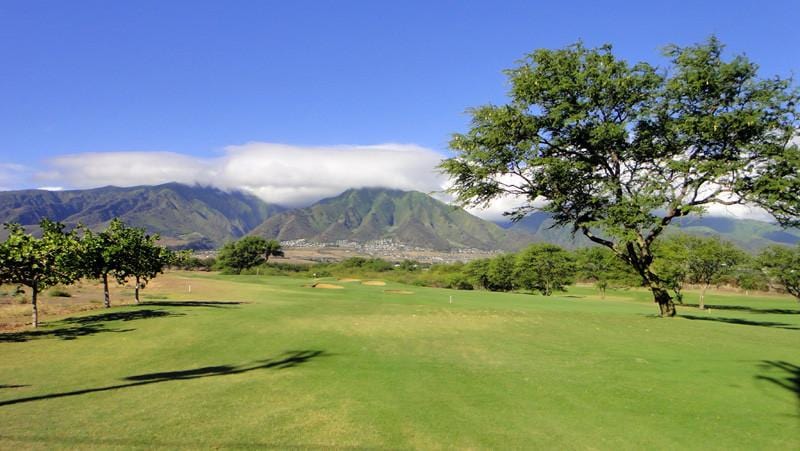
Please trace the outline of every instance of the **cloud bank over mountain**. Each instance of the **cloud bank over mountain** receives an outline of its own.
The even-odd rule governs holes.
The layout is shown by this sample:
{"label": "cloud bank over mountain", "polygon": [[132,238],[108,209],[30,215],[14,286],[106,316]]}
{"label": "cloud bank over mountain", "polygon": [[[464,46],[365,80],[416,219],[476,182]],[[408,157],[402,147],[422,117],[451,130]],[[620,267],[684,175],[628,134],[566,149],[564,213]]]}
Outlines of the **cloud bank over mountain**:
{"label": "cloud bank over mountain", "polygon": [[[11,163],[0,164],[0,190],[27,185],[49,189],[89,188],[111,185],[123,187],[173,182],[211,186],[227,190],[237,189],[249,192],[270,203],[293,207],[303,207],[324,198],[335,196],[350,188],[378,187],[419,191],[430,194],[442,201],[451,202],[453,197],[443,192],[448,185],[447,177],[438,172],[437,166],[444,156],[438,152],[418,145],[390,143],[371,145],[302,146],[261,142],[250,142],[246,144],[227,146],[219,157],[205,158],[182,153],[153,151],[89,152],[63,155],[47,160],[42,168],[35,169]],[[495,201],[487,208],[468,208],[468,212],[489,220],[498,221],[503,219],[502,213],[524,203],[515,197],[506,197]],[[767,220],[772,219],[763,210],[744,206],[712,206],[708,209],[711,215]]]}
{"label": "cloud bank over mountain", "polygon": [[304,206],[323,198],[337,195],[349,188],[380,187],[431,192],[441,190],[447,179],[435,169],[442,157],[440,153],[419,146],[393,143],[363,146],[307,147],[258,142],[226,147],[222,156],[215,158],[203,158],[172,152],[92,152],[59,156],[48,161],[46,169],[33,175],[34,183],[73,188],[85,188],[109,185],[128,186],[174,182],[215,186],[224,189],[241,189],[252,193],[269,202],[290,206]]}

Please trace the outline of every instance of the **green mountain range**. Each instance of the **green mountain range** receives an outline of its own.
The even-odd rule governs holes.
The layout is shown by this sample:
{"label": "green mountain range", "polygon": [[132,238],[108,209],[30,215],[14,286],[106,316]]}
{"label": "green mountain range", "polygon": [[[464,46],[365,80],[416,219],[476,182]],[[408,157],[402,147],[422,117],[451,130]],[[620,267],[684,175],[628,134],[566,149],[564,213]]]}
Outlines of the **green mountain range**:
{"label": "green mountain range", "polygon": [[16,222],[34,229],[40,220],[44,218],[63,222],[68,225],[84,224],[92,229],[103,229],[112,218],[118,217],[130,225],[146,228],[150,233],[158,233],[165,244],[177,248],[212,249],[220,246],[225,242],[243,236],[271,216],[286,209],[279,206],[267,204],[255,196],[236,191],[227,192],[215,188],[170,183],[156,186],[118,187],[105,187],[93,189],[62,191],[28,190],[0,192],[0,222]]}
{"label": "green mountain range", "polygon": [[480,219],[459,208],[441,202],[423,193],[377,188],[349,189],[338,196],[323,200],[309,207],[287,211],[271,217],[250,233],[254,235],[283,240],[303,239],[318,242],[391,240],[408,246],[440,250],[471,248],[489,250],[515,250],[536,239],[526,233],[506,230],[491,222]]}
{"label": "green mountain range", "polygon": [[[43,217],[73,225],[81,223],[93,229],[102,229],[116,216],[128,223],[161,235],[163,243],[175,248],[211,249],[248,234],[283,240],[299,240],[326,243],[340,241],[361,242],[386,240],[412,247],[442,250],[471,248],[487,250],[517,250],[534,241],[550,242],[567,247],[591,245],[583,236],[572,237],[568,228],[553,228],[551,218],[546,213],[534,213],[516,223],[499,225],[473,216],[460,208],[448,205],[422,193],[379,188],[350,189],[337,196],[322,200],[308,207],[291,210],[264,202],[255,196],[236,191],[225,191],[214,188],[171,183],[163,185],[124,188],[112,187],[67,191],[24,190],[0,192],[0,222],[18,222],[33,230]],[[793,245],[800,242],[800,230],[781,228],[774,224],[759,221],[710,216],[682,218],[673,229],[701,235],[718,235],[746,249],[755,250],[771,244]]]}

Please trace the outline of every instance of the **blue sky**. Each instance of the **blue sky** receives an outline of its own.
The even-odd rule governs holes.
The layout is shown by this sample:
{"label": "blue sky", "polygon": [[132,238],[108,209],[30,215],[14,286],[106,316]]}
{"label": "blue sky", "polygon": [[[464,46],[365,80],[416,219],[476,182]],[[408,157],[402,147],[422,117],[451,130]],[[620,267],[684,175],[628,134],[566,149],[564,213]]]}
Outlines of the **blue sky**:
{"label": "blue sky", "polygon": [[[89,156],[124,151],[131,158],[145,152],[162,152],[162,156],[198,158],[207,166],[226,161],[233,146],[278,142],[298,151],[333,148],[333,159],[343,147],[400,143],[444,154],[451,133],[467,128],[466,108],[489,102],[502,102],[507,88],[502,72],[525,54],[539,47],[558,48],[581,39],[590,46],[611,42],[617,54],[631,60],[661,61],[658,50],[669,42],[688,46],[716,33],[732,53],[744,53],[761,65],[763,75],[800,73],[800,53],[796,22],[800,12],[799,1],[618,2],[382,1],[70,1],[5,0],[0,3],[0,160],[0,187],[7,189],[51,185],[81,187],[108,182],[104,178],[94,179],[85,172],[70,175],[58,161],[63,156]],[[121,176],[119,185],[138,182]]]}

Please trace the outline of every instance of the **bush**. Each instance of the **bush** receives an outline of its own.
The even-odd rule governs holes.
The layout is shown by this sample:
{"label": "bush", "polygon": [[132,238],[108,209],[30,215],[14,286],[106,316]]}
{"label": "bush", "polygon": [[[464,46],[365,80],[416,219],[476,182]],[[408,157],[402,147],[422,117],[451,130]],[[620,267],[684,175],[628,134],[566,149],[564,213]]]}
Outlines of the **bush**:
{"label": "bush", "polygon": [[54,288],[48,291],[49,295],[55,297],[70,297],[73,295],[67,291],[63,289],[59,288]]}

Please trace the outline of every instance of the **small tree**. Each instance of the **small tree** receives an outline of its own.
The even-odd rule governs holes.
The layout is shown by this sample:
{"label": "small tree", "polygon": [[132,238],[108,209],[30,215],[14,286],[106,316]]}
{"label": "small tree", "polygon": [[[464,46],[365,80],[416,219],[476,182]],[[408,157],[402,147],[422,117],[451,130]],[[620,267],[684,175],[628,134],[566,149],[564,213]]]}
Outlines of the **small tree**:
{"label": "small tree", "polygon": [[740,263],[736,268],[734,272],[735,281],[738,287],[746,292],[744,293],[749,295],[751,291],[762,290],[766,291],[769,287],[769,279],[762,269],[760,264],[758,263],[758,259],[748,256],[745,261]]}
{"label": "small tree", "polygon": [[263,238],[255,236],[248,236],[239,240],[225,244],[218,255],[218,262],[222,267],[230,270],[239,275],[242,270],[248,269],[257,266],[265,260],[267,251],[268,242]]}
{"label": "small tree", "polygon": [[800,301],[800,245],[793,248],[778,246],[772,246],[765,249],[759,256],[758,260],[770,278],[779,284],[788,293],[795,297]]}
{"label": "small tree", "polygon": [[518,285],[524,288],[538,291],[545,296],[551,295],[554,290],[565,291],[565,286],[574,283],[576,272],[576,267],[574,259],[569,253],[560,247],[552,244],[534,244],[522,251],[517,257],[515,267],[515,279]]}
{"label": "small tree", "polygon": [[514,273],[516,258],[515,254],[501,254],[491,259],[488,266],[487,275],[487,283],[486,287],[491,291],[510,291],[514,289]]}
{"label": "small tree", "polygon": [[158,235],[148,235],[143,228],[125,227],[120,232],[119,236],[122,248],[121,264],[115,276],[119,284],[124,284],[128,278],[134,278],[135,284],[134,293],[135,303],[140,304],[139,291],[144,288],[151,279],[162,273],[165,267],[173,262],[177,261],[175,253],[157,244]]}
{"label": "small tree", "polygon": [[488,289],[490,284],[489,273],[490,259],[486,258],[472,260],[464,266],[464,274],[475,287],[483,289]]}
{"label": "small tree", "polygon": [[601,299],[605,299],[606,289],[613,287],[629,287],[638,283],[630,269],[608,249],[599,247],[579,248],[575,253],[576,258],[577,272],[579,278],[586,281],[593,281],[595,285],[601,293]]}
{"label": "small tree", "polygon": [[613,56],[611,45],[591,50],[579,43],[560,50],[538,49],[507,73],[510,79],[510,103],[501,106],[489,105],[472,110],[472,127],[467,133],[454,135],[450,145],[457,155],[442,162],[441,169],[452,177],[452,192],[462,204],[482,206],[509,194],[523,200],[520,207],[507,213],[517,221],[535,209],[551,213],[556,226],[569,225],[595,243],[606,247],[635,269],[652,294],[662,316],[675,316],[675,306],[662,278],[654,270],[653,246],[674,219],[703,211],[710,205],[756,204],[770,213],[783,225],[800,224],[800,149],[796,143],[800,94],[788,79],[757,77],[757,66],[742,55],[724,61],[722,44],[714,37],[704,43],[687,47],[669,46],[665,52],[671,63],[663,69],[644,63],[630,64]]}
{"label": "small tree", "polygon": [[33,327],[38,327],[38,295],[42,290],[57,284],[70,284],[80,277],[79,265],[77,264],[79,255],[77,243],[74,233],[64,234],[64,224],[43,220],[40,224],[42,235],[40,239],[26,233],[20,224],[5,224],[10,236],[0,246],[0,283],[11,283],[31,287],[32,321]]}
{"label": "small tree", "polygon": [[728,274],[732,274],[738,264],[746,259],[746,254],[731,243],[715,237],[707,238],[691,237],[687,240],[688,250],[688,274],[690,282],[699,284],[701,288],[699,300],[699,309],[705,309],[705,293],[709,286]]}
{"label": "small tree", "polygon": [[109,223],[107,228],[99,233],[95,233],[88,229],[84,229],[83,235],[80,241],[82,252],[81,260],[83,275],[90,278],[102,280],[104,293],[104,308],[111,308],[109,285],[108,280],[110,275],[124,282],[125,268],[131,258],[126,248],[129,229],[120,219],[116,218]]}

